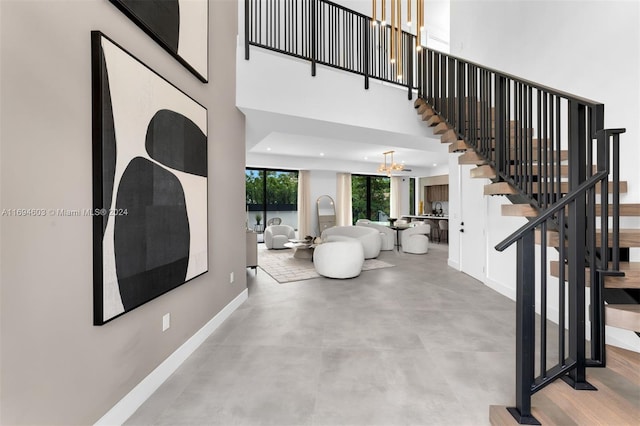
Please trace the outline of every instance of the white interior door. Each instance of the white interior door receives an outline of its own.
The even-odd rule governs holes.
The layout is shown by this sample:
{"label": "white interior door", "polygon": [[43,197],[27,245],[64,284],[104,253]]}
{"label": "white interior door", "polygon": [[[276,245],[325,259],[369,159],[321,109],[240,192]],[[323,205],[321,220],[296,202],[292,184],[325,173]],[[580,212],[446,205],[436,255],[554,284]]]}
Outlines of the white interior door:
{"label": "white interior door", "polygon": [[491,182],[487,179],[470,178],[470,170],[477,166],[461,165],[459,169],[459,174],[461,195],[460,200],[461,205],[460,228],[460,267],[463,272],[481,281],[485,280],[487,259],[486,252],[486,236],[485,229],[487,204],[483,194],[484,186]]}

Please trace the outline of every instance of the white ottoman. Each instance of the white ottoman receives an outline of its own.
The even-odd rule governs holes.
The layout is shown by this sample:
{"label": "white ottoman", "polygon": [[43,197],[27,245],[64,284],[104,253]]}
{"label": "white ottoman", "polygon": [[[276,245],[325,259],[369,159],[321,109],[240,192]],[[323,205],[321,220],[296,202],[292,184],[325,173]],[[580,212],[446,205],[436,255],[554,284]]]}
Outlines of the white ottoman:
{"label": "white ottoman", "polygon": [[314,265],[317,273],[325,277],[342,279],[355,277],[360,274],[364,263],[364,250],[361,242],[355,239],[326,242],[319,245],[314,249],[313,259]]}

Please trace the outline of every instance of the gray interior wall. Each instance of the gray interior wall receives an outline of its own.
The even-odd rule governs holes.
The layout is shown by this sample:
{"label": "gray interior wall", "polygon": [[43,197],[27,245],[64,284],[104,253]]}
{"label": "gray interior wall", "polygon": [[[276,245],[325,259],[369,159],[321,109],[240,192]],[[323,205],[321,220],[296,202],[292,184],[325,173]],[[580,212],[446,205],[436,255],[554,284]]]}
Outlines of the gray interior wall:
{"label": "gray interior wall", "polygon": [[[78,209],[92,207],[90,30],[100,30],[209,109],[209,272],[100,328],[92,325],[92,229],[90,217],[1,217],[1,230],[1,410],[0,424],[91,424],[97,420],[246,287],[244,219],[244,118],[235,107],[235,57],[237,26],[237,1],[219,0],[210,2],[209,84],[202,84],[106,0],[62,1],[1,1],[0,6],[1,67],[0,72],[0,180],[1,208]],[[162,333],[162,315],[171,312],[171,328]],[[232,270],[236,278],[234,285],[228,282]]]}

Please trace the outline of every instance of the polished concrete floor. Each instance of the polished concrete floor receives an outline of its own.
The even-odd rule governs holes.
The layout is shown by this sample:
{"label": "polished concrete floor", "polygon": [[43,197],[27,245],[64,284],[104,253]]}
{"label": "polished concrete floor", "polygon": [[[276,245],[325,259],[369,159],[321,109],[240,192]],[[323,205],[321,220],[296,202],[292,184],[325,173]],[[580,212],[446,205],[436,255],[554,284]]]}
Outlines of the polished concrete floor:
{"label": "polished concrete floor", "polygon": [[507,405],[513,403],[515,362],[514,347],[515,304],[472,278],[447,266],[447,245],[432,244],[427,255],[414,255],[389,251],[381,253],[380,259],[392,263],[395,267],[363,272],[358,278],[348,280],[314,279],[280,285],[262,271],[248,271],[249,298],[158,390],[126,423],[133,425],[489,425],[489,404]]}

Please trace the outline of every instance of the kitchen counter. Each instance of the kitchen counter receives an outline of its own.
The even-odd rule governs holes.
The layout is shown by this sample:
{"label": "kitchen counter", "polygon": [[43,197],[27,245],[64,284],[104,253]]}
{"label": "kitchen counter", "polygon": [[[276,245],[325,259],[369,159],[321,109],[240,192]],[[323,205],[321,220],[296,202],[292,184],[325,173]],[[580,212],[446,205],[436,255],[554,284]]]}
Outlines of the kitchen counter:
{"label": "kitchen counter", "polygon": [[425,219],[444,220],[449,220],[448,215],[436,215],[430,214],[428,215],[402,215],[401,218],[406,219]]}

